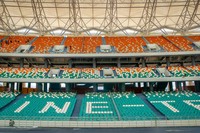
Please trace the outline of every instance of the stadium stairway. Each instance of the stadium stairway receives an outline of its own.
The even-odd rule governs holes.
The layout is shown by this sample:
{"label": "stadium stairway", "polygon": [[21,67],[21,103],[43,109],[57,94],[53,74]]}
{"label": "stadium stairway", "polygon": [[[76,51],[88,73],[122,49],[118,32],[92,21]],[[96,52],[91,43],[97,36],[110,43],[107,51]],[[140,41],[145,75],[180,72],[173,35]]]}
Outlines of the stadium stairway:
{"label": "stadium stairway", "polygon": [[156,114],[159,119],[167,119],[165,115],[163,114],[152,105],[146,98],[143,94],[136,94],[139,98],[143,100],[146,105]]}
{"label": "stadium stairway", "polygon": [[60,44],[60,45],[64,45],[67,38],[68,37],[64,37],[61,43]]}
{"label": "stadium stairway", "polygon": [[29,41],[28,45],[32,45],[32,43],[39,37],[35,37],[35,38],[30,41]]}
{"label": "stadium stairway", "polygon": [[84,99],[84,94],[77,94],[76,97],[76,103],[74,109],[72,113],[71,119],[73,120],[79,117],[79,113],[81,109],[82,101],[83,97]]}
{"label": "stadium stairway", "polygon": [[146,38],[142,36],[142,39],[146,42],[144,43],[149,44],[149,42]]}
{"label": "stadium stairway", "polygon": [[194,40],[193,40],[187,36],[183,36],[183,37],[191,42],[194,42]]}
{"label": "stadium stairway", "polygon": [[182,51],[183,50],[179,47],[173,42],[166,37],[165,36],[161,36],[168,41],[176,47]]}
{"label": "stadium stairway", "polygon": [[193,43],[190,45],[193,49],[198,50],[200,50],[200,48],[198,48],[193,42],[195,41],[193,40],[187,36],[183,36],[183,37]]}
{"label": "stadium stairway", "polygon": [[118,109],[116,104],[112,96],[111,98],[112,102],[115,108],[116,114],[117,112],[118,120],[121,120],[121,116]]}
{"label": "stadium stairway", "polygon": [[102,45],[106,45],[106,42],[105,37],[102,37]]}
{"label": "stadium stairway", "polygon": [[7,108],[8,107],[13,105],[11,104],[15,104],[17,101],[25,96],[25,94],[19,94],[19,95],[15,97],[15,99],[11,101],[11,102],[4,106],[5,107],[0,108],[0,112]]}

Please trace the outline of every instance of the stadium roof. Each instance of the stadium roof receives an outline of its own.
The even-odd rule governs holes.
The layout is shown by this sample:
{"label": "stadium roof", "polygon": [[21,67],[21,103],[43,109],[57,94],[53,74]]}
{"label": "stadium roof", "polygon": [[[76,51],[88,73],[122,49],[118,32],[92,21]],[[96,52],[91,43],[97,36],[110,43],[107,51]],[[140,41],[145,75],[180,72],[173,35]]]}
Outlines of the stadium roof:
{"label": "stadium roof", "polygon": [[0,15],[0,34],[21,34],[26,35],[30,34],[43,35],[115,35],[145,35],[162,34],[166,35],[173,34],[189,34],[200,33],[200,0],[1,0]]}

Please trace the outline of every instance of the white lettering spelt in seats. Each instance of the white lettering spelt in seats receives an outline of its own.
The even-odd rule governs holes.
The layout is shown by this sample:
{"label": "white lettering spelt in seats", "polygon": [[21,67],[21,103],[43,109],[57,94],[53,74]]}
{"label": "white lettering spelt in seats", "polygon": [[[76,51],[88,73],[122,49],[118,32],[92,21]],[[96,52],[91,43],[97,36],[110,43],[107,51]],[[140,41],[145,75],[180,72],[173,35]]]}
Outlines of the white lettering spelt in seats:
{"label": "white lettering spelt in seats", "polygon": [[183,102],[189,105],[190,106],[191,106],[199,110],[200,112],[200,105],[196,105],[191,102],[200,102],[200,100],[184,100]]}
{"label": "white lettering spelt in seats", "polygon": [[56,106],[54,102],[47,102],[47,103],[41,111],[39,111],[39,113],[43,113],[47,112],[50,107],[54,108],[55,109],[57,113],[66,113],[69,107],[70,103],[71,102],[66,102],[61,110],[60,108]]}
{"label": "white lettering spelt in seats", "polygon": [[114,112],[110,111],[105,111],[107,110],[103,111],[92,111],[92,108],[107,108],[108,110],[108,106],[93,106],[91,105],[96,103],[101,104],[107,104],[107,102],[87,102],[86,105],[86,113],[89,114],[111,114]]}
{"label": "white lettering spelt in seats", "polygon": [[175,113],[180,111],[168,103],[174,103],[176,101],[151,101],[151,103],[161,103],[169,109]]}
{"label": "white lettering spelt in seats", "polygon": [[142,104],[133,104],[129,105],[123,105],[123,107],[144,107],[144,105]]}
{"label": "white lettering spelt in seats", "polygon": [[18,108],[14,111],[16,113],[20,113],[29,103],[30,105],[30,101],[27,101]]}

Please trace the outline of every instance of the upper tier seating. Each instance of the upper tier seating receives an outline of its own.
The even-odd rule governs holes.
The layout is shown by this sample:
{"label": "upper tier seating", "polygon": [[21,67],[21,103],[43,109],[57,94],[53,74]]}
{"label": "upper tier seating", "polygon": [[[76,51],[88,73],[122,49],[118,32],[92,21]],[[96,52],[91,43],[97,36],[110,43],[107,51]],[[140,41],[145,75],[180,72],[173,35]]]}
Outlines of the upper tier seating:
{"label": "upper tier seating", "polygon": [[159,76],[152,70],[156,68],[149,67],[141,68],[137,67],[139,68],[113,68],[113,71],[114,69],[117,73],[117,77],[120,78],[155,78]]}
{"label": "upper tier seating", "polygon": [[37,40],[33,42],[32,46],[34,46],[34,48],[32,52],[35,53],[48,53],[51,47],[56,45],[60,45],[62,40],[63,40],[63,37],[40,37],[36,39]]}
{"label": "upper tier seating", "polygon": [[30,36],[11,36],[7,37],[2,43],[2,46],[0,48],[0,52],[14,52],[20,45],[24,45],[29,43],[34,37]]}
{"label": "upper tier seating", "polygon": [[6,105],[11,102],[11,101],[15,99],[15,98],[18,94],[19,93],[7,92],[0,92],[0,108],[4,107]]}
{"label": "upper tier seating", "polygon": [[106,43],[107,44],[115,47],[115,48],[118,53],[134,53],[143,52],[143,50],[142,46],[146,45],[145,41],[140,37],[105,37]]}
{"label": "upper tier seating", "polygon": [[109,93],[98,93],[94,92],[92,93],[88,93],[84,95],[86,96],[82,99],[82,103],[79,115],[80,120],[98,121],[101,120],[116,120],[118,119],[116,111],[111,98],[110,97]]}
{"label": "upper tier seating", "polygon": [[67,38],[64,45],[68,47],[68,52],[71,53],[82,53],[83,51],[83,46],[84,38],[82,37],[67,37]]}
{"label": "upper tier seating", "polygon": [[182,49],[180,50],[187,51],[193,51],[194,50],[191,45],[190,47],[190,44],[192,44],[190,41],[185,38],[181,36],[167,36],[166,38],[168,39],[175,44],[180,48]]}
{"label": "upper tier seating", "polygon": [[84,37],[84,40],[83,53],[96,53],[96,47],[100,46],[102,43],[102,38],[100,37]]}
{"label": "upper tier seating", "polygon": [[189,36],[189,38],[190,38],[194,41],[200,41],[200,36]]}
{"label": "upper tier seating", "polygon": [[148,92],[144,93],[147,97],[148,100],[161,112],[169,119],[199,119],[200,115],[200,109],[199,105],[200,101],[200,96],[196,93],[188,91],[182,91],[180,92]]}
{"label": "upper tier seating", "polygon": [[122,120],[140,120],[155,119],[156,117],[156,116],[150,108],[138,97],[133,93],[131,92],[124,92],[120,93],[112,93],[113,97],[114,100],[121,116]]}
{"label": "upper tier seating", "polygon": [[47,78],[47,72],[50,70],[47,68],[0,68],[0,78]]}
{"label": "upper tier seating", "polygon": [[145,37],[150,44],[153,44],[154,43],[159,45],[165,49],[165,50],[169,52],[173,52],[180,51],[179,49],[167,40],[163,37],[161,36],[152,36],[150,37]]}
{"label": "upper tier seating", "polygon": [[0,113],[0,119],[4,119],[6,116],[6,119],[10,118],[13,119],[17,119],[24,120],[22,119],[38,120],[69,120],[71,115],[73,111],[76,100],[75,96],[77,95],[74,93],[45,93],[39,92],[41,93],[32,93],[19,100],[14,104],[13,104],[1,112]]}
{"label": "upper tier seating", "polygon": [[171,71],[172,76],[177,77],[188,77],[197,76],[189,70],[181,66],[169,66],[168,69],[170,73]]}

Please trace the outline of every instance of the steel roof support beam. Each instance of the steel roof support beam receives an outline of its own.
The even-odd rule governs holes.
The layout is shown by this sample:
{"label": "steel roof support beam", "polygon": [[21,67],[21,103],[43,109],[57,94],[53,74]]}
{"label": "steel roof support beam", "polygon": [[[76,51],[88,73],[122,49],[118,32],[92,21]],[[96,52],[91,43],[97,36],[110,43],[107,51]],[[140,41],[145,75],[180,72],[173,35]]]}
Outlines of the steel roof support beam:
{"label": "steel roof support beam", "polygon": [[[142,15],[141,19],[140,19],[139,23],[138,23],[136,28],[139,28],[140,26],[140,30],[143,34],[144,35],[149,35],[149,31],[150,32],[152,28],[157,27],[159,30],[161,26],[162,28],[162,26],[158,20],[157,21],[156,14],[157,0],[146,0]],[[167,34],[167,32],[163,29],[160,30],[165,34]],[[138,34],[138,33],[139,32],[135,33]]]}
{"label": "steel roof support beam", "polygon": [[[121,23],[119,19],[118,18],[117,5],[117,3],[118,5],[117,0],[107,0],[105,14],[104,19],[101,24],[99,28],[100,29],[107,31],[109,35],[113,35],[115,30],[120,30],[126,35],[127,35],[129,34],[125,31],[121,29],[124,29],[122,22]],[[101,32],[97,33],[100,34],[100,33]]]}
{"label": "steel roof support beam", "polygon": [[0,0],[2,1],[0,3],[1,3],[2,11],[0,14],[0,19],[2,27],[6,33],[6,34],[10,35],[8,34],[14,33],[16,32],[12,29],[16,29],[15,23],[14,22],[6,6],[4,2],[4,0]]}
{"label": "steel roof support beam", "polygon": [[176,23],[176,27],[174,28],[180,29],[180,31],[179,29],[180,33],[184,35],[184,34],[189,31],[193,24],[198,24],[196,25],[200,26],[200,23],[199,25],[196,21],[195,23],[195,19],[194,21],[195,17],[198,18],[199,22],[200,21],[196,13],[197,13],[197,12],[199,5],[199,0],[196,1],[196,5],[195,2],[195,0],[191,1],[193,0],[187,0],[185,4],[185,6],[184,6],[179,18],[178,19]]}
{"label": "steel roof support beam", "polygon": [[[34,1],[36,0],[31,0],[32,7],[34,16],[35,23],[30,27],[34,27],[36,25],[39,30],[39,34],[42,35],[44,35],[46,31],[50,29],[51,30],[52,30],[51,26],[46,16],[45,12],[43,8],[42,2],[43,1],[39,0]],[[51,31],[50,34],[52,34]]]}

